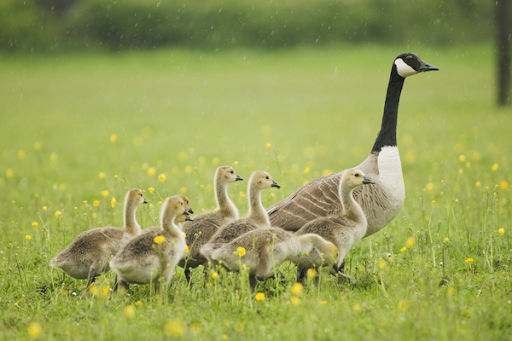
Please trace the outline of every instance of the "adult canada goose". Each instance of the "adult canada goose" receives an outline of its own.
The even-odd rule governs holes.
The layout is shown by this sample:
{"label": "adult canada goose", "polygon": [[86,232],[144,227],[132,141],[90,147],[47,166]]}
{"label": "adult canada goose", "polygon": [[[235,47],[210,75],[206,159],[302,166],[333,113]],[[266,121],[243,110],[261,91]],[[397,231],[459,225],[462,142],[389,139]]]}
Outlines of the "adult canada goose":
{"label": "adult canada goose", "polygon": [[280,188],[280,185],[272,179],[268,173],[264,171],[257,171],[252,174],[248,184],[248,194],[249,210],[248,215],[244,218],[236,220],[226,225],[222,226],[219,230],[200,250],[204,257],[210,261],[211,253],[218,247],[235,239],[241,235],[252,230],[263,227],[270,227],[270,222],[267,214],[261,202],[261,191],[273,187]]}
{"label": "adult canada goose", "polygon": [[[295,233],[298,235],[316,234],[333,243],[339,249],[339,257],[337,260],[335,269],[339,269],[346,255],[355,243],[362,239],[365,236],[367,228],[367,220],[360,206],[353,198],[352,193],[357,187],[367,184],[375,184],[358,168],[345,171],[339,184],[338,195],[341,199],[343,211],[338,213],[316,219],[307,223]],[[298,269],[297,279],[305,278],[306,272],[308,268],[314,268],[320,258],[318,251],[312,251],[309,256],[304,258]],[[307,264],[309,260],[312,264]]]}
{"label": "adult canada goose", "polygon": [[63,251],[56,256],[50,261],[50,265],[55,268],[61,269],[66,274],[76,279],[88,279],[87,284],[87,289],[94,281],[96,276],[104,272],[109,271],[109,261],[121,248],[125,244],[133,237],[141,233],[141,229],[136,220],[136,211],[139,205],[147,203],[143,196],[143,192],[139,189],[132,189],[127,192],[124,201],[124,225],[122,228],[114,227],[102,227],[83,232]]}
{"label": "adult canada goose", "polygon": [[[319,267],[322,265],[334,266],[339,257],[338,250],[335,245],[316,234],[310,234],[296,235],[278,228],[260,228],[246,233],[214,250],[211,254],[211,258],[214,263],[220,264],[230,271],[240,271],[240,262],[249,268],[250,282],[251,288],[253,291],[257,280],[264,280],[275,277],[274,268],[286,261],[294,262],[303,267]],[[313,251],[317,251],[318,256],[313,259],[309,259],[305,255]],[[307,263],[301,263],[307,259]]]}
{"label": "adult canada goose", "polygon": [[186,235],[186,242],[189,247],[189,254],[177,264],[184,268],[186,277],[190,283],[190,269],[198,267],[200,265],[206,265],[207,260],[200,252],[201,247],[208,242],[221,226],[226,224],[239,218],[238,210],[229,197],[227,191],[228,184],[244,179],[237,174],[233,168],[229,166],[222,166],[217,168],[214,178],[214,190],[217,207],[214,211],[201,214],[195,217],[193,221],[188,222],[183,225],[183,231]]}
{"label": "adult canada goose", "polygon": [[161,219],[161,227],[146,229],[140,234],[129,241],[110,262],[110,266],[116,273],[119,280],[119,285],[127,290],[129,284],[147,284],[152,283],[158,289],[162,278],[165,285],[169,284],[175,266],[185,253],[185,239],[182,231],[175,221],[182,222],[186,220],[191,220],[188,212],[185,208],[185,204],[183,200],[180,196],[174,196],[166,199],[161,210],[160,221]]}
{"label": "adult canada goose", "polygon": [[[397,117],[400,95],[406,77],[422,72],[437,70],[439,69],[428,64],[412,53],[404,53],[397,56],[393,63],[387,91],[381,128],[370,154],[365,161],[356,167],[361,170],[376,183],[358,188],[354,192],[354,198],[360,205],[367,219],[368,225],[365,237],[376,233],[390,222],[398,213],[402,207],[405,199],[405,189],[396,138]],[[315,179],[305,185],[283,200],[275,204],[268,209],[269,218],[273,226],[278,226],[286,230],[295,231],[301,228],[305,224],[315,219],[342,212],[343,208],[338,193],[338,188],[340,180],[345,171],[342,171]]]}

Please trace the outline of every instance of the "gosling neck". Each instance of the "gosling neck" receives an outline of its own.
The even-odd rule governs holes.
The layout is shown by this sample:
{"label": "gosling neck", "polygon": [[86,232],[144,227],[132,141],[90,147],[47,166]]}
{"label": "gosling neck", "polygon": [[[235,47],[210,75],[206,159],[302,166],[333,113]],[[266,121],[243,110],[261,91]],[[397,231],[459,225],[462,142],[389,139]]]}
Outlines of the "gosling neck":
{"label": "gosling neck", "polygon": [[270,226],[270,221],[266,211],[263,206],[261,202],[261,190],[256,183],[249,183],[248,189],[249,203],[249,212],[247,218],[248,218],[254,221],[259,225]]}
{"label": "gosling neck", "polygon": [[217,210],[222,216],[224,218],[236,220],[239,217],[237,208],[234,204],[230,199],[227,192],[228,183],[217,177],[214,185],[216,202],[217,202]]}
{"label": "gosling neck", "polygon": [[353,191],[355,188],[353,187],[346,181],[342,178],[339,188],[339,197],[341,198],[341,202],[343,207],[342,215],[346,217],[351,220],[355,221],[359,223],[366,223],[366,218],[364,214],[360,205],[354,200],[353,195]]}
{"label": "gosling neck", "polygon": [[141,228],[136,219],[136,212],[138,207],[137,203],[134,202],[130,200],[126,199],[124,205],[124,227],[127,233],[128,233],[132,235],[136,235],[140,233],[141,232]]}
{"label": "gosling neck", "polygon": [[176,217],[177,219],[177,215],[175,214],[168,213],[164,211],[162,214],[161,219],[161,226],[163,230],[169,232],[170,234],[181,233],[181,230],[179,226],[175,222]]}

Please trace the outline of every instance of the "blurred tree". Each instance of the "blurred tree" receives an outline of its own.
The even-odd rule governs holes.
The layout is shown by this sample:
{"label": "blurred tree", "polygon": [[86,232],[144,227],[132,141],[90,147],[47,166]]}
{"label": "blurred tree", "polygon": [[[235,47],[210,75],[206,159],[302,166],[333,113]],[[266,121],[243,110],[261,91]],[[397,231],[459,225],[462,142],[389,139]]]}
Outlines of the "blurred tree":
{"label": "blurred tree", "polygon": [[39,6],[47,10],[52,11],[60,15],[63,15],[67,13],[79,0],[37,0]]}
{"label": "blurred tree", "polygon": [[497,31],[498,70],[498,104],[501,106],[507,106],[511,104],[511,97],[510,92],[511,88],[511,61],[510,42],[512,33],[511,28],[512,15],[511,0],[497,0],[495,4],[495,12]]}

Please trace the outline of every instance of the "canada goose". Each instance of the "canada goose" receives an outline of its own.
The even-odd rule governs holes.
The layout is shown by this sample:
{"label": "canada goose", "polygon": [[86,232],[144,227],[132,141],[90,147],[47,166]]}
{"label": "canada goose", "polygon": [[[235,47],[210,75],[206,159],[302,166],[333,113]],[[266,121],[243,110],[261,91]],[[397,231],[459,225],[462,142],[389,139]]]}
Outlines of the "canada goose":
{"label": "canada goose", "polygon": [[[211,254],[211,258],[213,262],[221,265],[230,271],[240,271],[240,262],[249,268],[251,289],[253,290],[257,280],[264,280],[275,277],[273,272],[274,266],[278,266],[286,261],[290,261],[304,267],[319,267],[323,264],[331,267],[335,265],[339,256],[337,247],[331,242],[326,240],[317,234],[310,234],[296,235],[278,228],[260,228],[246,233],[214,250]],[[319,256],[314,259],[309,259],[305,255],[315,250]],[[240,254],[239,247],[244,248],[246,254]],[[305,259],[306,263],[302,264]]]}
{"label": "canada goose", "polygon": [[189,247],[189,254],[177,264],[184,268],[186,277],[190,283],[190,269],[203,265],[208,261],[200,252],[201,247],[218,231],[219,227],[239,218],[238,210],[229,197],[227,191],[228,184],[244,179],[237,174],[233,168],[229,166],[222,166],[217,168],[214,178],[214,190],[217,207],[214,211],[201,214],[194,218],[194,220],[183,225],[183,231],[186,235],[186,242]]}
{"label": "canada goose", "polygon": [[[155,289],[159,289],[160,279],[163,276],[163,282],[168,286],[175,266],[182,257],[185,252],[185,239],[180,228],[174,221],[182,222],[186,220],[191,220],[188,212],[185,208],[185,204],[183,200],[180,196],[174,196],[166,199],[161,210],[160,221],[161,219],[161,227],[146,229],[140,234],[129,241],[110,262],[110,266],[116,273],[119,279],[119,285],[128,290],[128,284],[146,284],[153,283]],[[160,240],[155,240],[156,237],[164,237]]]}
{"label": "canada goose", "polygon": [[280,188],[280,185],[272,179],[268,173],[264,171],[257,171],[252,174],[248,184],[248,194],[249,210],[248,215],[244,218],[236,220],[226,225],[222,226],[219,230],[200,250],[204,257],[211,261],[210,256],[213,250],[247,232],[262,227],[270,227],[270,222],[267,214],[261,202],[261,191],[273,187]]}
{"label": "canada goose", "polygon": [[[354,198],[360,204],[367,219],[368,225],[365,237],[377,232],[389,223],[398,213],[402,207],[405,199],[405,189],[396,138],[397,117],[400,95],[406,77],[422,72],[437,70],[439,69],[428,64],[412,53],[403,53],[396,57],[392,66],[387,92],[381,128],[370,154],[366,160],[356,167],[365,172],[376,184],[359,188],[354,191]],[[305,224],[315,219],[342,212],[343,208],[338,193],[338,186],[341,178],[345,171],[342,171],[315,179],[305,185],[283,200],[275,204],[268,209],[269,218],[273,226],[278,226],[286,230],[295,231],[301,228]]]}
{"label": "canada goose", "polygon": [[[339,269],[346,255],[355,243],[362,239],[365,236],[367,228],[367,220],[360,206],[353,198],[352,193],[357,187],[368,184],[375,184],[358,168],[346,170],[343,174],[338,189],[338,195],[341,199],[343,211],[324,217],[318,218],[309,222],[295,233],[298,235],[316,234],[335,244],[340,253],[336,265],[335,269]],[[320,257],[318,251],[313,251],[304,260],[298,269],[297,276],[298,281],[306,276],[306,269],[315,267]],[[312,264],[307,264],[308,260],[312,260]]]}
{"label": "canada goose", "polygon": [[[184,202],[185,211],[186,209],[190,214],[194,214],[194,212],[192,208],[190,206],[188,197],[184,195],[178,195]],[[174,222],[177,224],[180,222],[176,221]],[[177,219],[179,220],[180,218],[178,217]]]}
{"label": "canada goose", "polygon": [[128,240],[141,233],[141,229],[136,220],[136,211],[139,205],[147,203],[143,196],[143,192],[139,189],[132,189],[127,192],[124,201],[124,225],[122,228],[114,227],[102,227],[83,232],[63,251],[53,258],[50,262],[50,266],[61,269],[66,274],[76,279],[88,279],[87,288],[94,282],[96,276],[104,272],[109,272],[109,261],[113,255],[115,255]]}

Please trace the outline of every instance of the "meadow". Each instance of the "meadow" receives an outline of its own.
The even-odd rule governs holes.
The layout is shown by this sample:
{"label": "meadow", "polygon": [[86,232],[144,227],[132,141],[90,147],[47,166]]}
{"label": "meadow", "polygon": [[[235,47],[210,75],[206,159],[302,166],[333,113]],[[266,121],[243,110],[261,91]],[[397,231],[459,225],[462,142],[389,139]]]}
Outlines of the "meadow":
{"label": "meadow", "polygon": [[[269,339],[295,340],[368,339],[395,340],[512,340],[512,264],[510,167],[512,111],[495,107],[494,51],[487,45],[439,49],[418,44],[409,46],[343,45],[316,50],[301,48],[270,52],[240,49],[212,52],[176,49],[114,54],[75,54],[36,56],[0,55],[0,191],[0,339],[83,340],[151,339],[240,340]],[[77,281],[50,267],[48,262],[81,232],[102,225],[122,226],[123,196],[132,187],[142,188],[149,203],[139,208],[137,218],[143,228],[158,225],[160,203],[168,196],[186,193],[196,214],[214,208],[213,175],[218,165],[231,165],[247,180],[253,170],[266,169],[282,187],[265,191],[261,197],[266,207],[286,197],[310,179],[359,164],[369,153],[379,129],[390,68],[395,55],[410,50],[441,70],[407,78],[400,103],[398,137],[407,196],[402,212],[383,230],[357,244],[346,260],[346,272],[358,280],[354,283],[339,283],[324,268],[318,288],[310,280],[303,288],[293,287],[296,268],[292,263],[281,266],[287,280],[283,283],[270,280],[257,286],[255,294],[249,291],[247,276],[222,273],[205,281],[199,269],[193,273],[194,285],[190,288],[180,267],[163,296],[154,295],[147,286],[131,286],[129,295],[109,297],[114,278],[112,272],[98,277],[93,294],[85,293],[85,281]],[[228,192],[243,216],[247,212],[246,181],[231,184]]]}

